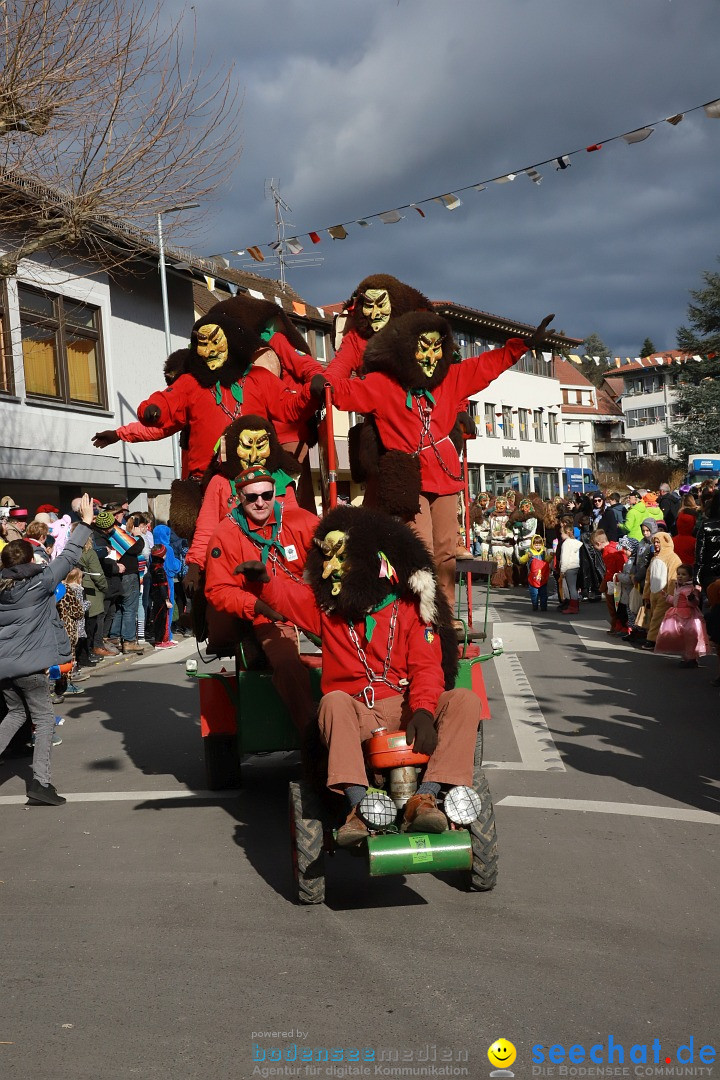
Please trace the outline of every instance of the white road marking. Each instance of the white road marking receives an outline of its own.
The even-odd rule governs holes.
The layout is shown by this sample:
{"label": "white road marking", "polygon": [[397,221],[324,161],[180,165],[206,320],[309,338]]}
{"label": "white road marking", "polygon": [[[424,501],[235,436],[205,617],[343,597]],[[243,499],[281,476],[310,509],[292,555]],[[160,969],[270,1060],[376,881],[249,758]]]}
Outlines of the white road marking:
{"label": "white road marking", "polygon": [[510,796],[504,797],[493,805],[497,806],[551,810],[572,810],[587,813],[599,813],[682,821],[716,825],[720,825],[720,816],[708,811],[678,808],[670,806],[661,806],[589,800],[577,800],[561,798],[545,798],[526,796]]}
{"label": "white road marking", "polygon": [[524,623],[510,622],[493,622],[492,636],[502,638],[505,651],[509,653],[527,652],[531,651],[536,652],[540,650],[534,631],[531,626]]}
{"label": "white road marking", "polygon": [[[180,789],[173,790],[121,791],[75,793],[65,794],[68,803],[91,802],[155,802],[171,800],[204,800],[221,801],[239,798],[239,791],[212,791]],[[0,796],[0,805],[24,805],[27,801],[27,795]]]}
{"label": "white road marking", "polygon": [[[584,647],[588,650],[621,650],[632,657],[638,650],[627,644],[619,642],[615,637],[609,635],[596,624],[581,624],[570,621],[570,625],[577,635]],[[590,630],[599,631],[602,636],[594,637],[582,633],[581,630]]]}
{"label": "white road marking", "polygon": [[506,653],[495,658],[495,665],[516,741],[521,755],[522,763],[487,763],[492,767],[509,769],[516,768],[526,771],[565,771],[564,765],[518,657],[512,653]]}
{"label": "white road marking", "polygon": [[[150,652],[135,662],[134,666],[152,666],[182,661],[193,655],[197,656],[196,645],[196,638],[177,638],[178,643],[176,647],[171,649],[157,649],[151,648]],[[197,666],[201,666],[200,659]]]}

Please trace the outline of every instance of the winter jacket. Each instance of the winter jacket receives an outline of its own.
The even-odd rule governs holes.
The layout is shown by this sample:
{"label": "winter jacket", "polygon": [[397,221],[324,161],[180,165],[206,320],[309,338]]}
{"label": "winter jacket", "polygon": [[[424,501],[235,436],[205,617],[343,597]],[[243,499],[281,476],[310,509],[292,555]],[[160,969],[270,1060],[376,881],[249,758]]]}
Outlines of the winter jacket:
{"label": "winter jacket", "polygon": [[93,547],[88,551],[84,551],[78,561],[78,566],[83,572],[83,579],[82,583],[86,598],[89,603],[88,616],[92,618],[103,613],[104,609],[104,600],[108,585],[107,581],[96,552]]}
{"label": "winter jacket", "polygon": [[695,580],[705,587],[720,576],[720,519],[707,520],[707,518],[698,531],[695,555],[696,576]]}
{"label": "winter jacket", "polygon": [[676,576],[677,570],[681,563],[680,558],[675,554],[672,536],[665,532],[658,532],[655,537],[660,539],[660,551],[653,556],[646,575],[643,596],[643,600],[649,600],[652,594],[663,593],[666,597],[672,595],[677,585]]}
{"label": "winter jacket", "polygon": [[663,515],[664,520],[669,530],[673,530],[681,505],[681,499],[679,494],[675,492],[669,492],[659,498],[658,505]]}
{"label": "winter jacket", "polygon": [[696,540],[694,534],[696,523],[695,515],[682,511],[677,515],[676,524],[677,534],[673,537],[675,550],[685,565],[692,566],[695,560],[695,554]]}
{"label": "winter jacket", "polygon": [[580,564],[580,560],[579,553],[583,543],[578,539],[564,538],[560,548],[560,563],[559,567],[561,574],[569,570],[578,569]]}
{"label": "winter jacket", "polygon": [[79,561],[83,546],[90,534],[89,526],[80,523],[69,539],[63,552],[45,568],[32,563],[3,568],[0,572],[0,679],[16,678],[42,671],[55,664],[66,663],[72,659],[70,642],[58,615],[55,597],[55,587]]}
{"label": "winter jacket", "polygon": [[624,526],[622,530],[625,534],[639,541],[643,539],[641,528],[642,524],[646,519],[651,518],[655,520],[663,520],[662,511],[657,507],[648,507],[642,499],[633,506],[629,508],[625,520]]}

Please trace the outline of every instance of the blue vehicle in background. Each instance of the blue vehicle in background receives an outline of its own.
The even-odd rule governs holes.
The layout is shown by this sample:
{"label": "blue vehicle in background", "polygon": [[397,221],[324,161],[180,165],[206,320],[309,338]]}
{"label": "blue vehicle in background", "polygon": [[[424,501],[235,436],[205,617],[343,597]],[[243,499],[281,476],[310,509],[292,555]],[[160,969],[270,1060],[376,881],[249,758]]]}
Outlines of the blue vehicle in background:
{"label": "blue vehicle in background", "polygon": [[567,468],[562,470],[563,478],[564,494],[571,492],[582,492],[596,490],[598,486],[597,479],[590,468]]}
{"label": "blue vehicle in background", "polygon": [[688,457],[688,471],[686,479],[686,483],[689,485],[701,484],[708,480],[714,480],[716,481],[720,479],[720,455],[703,455],[695,454]]}

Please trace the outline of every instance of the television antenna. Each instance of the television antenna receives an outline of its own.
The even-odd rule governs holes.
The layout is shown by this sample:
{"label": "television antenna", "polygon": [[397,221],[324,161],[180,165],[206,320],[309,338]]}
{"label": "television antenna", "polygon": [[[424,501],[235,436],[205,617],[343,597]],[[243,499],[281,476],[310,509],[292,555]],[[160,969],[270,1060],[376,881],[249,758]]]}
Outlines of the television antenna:
{"label": "television antenna", "polygon": [[[323,258],[300,257],[302,247],[294,235],[287,236],[288,231],[294,227],[284,216],[293,212],[280,193],[279,186],[280,181],[270,177],[265,183],[265,197],[273,199],[275,212],[276,241],[271,246],[275,253],[264,261],[262,269],[279,269],[278,280],[283,291],[287,285],[287,268],[291,266],[295,268],[321,265]],[[246,265],[256,273],[260,272],[257,262]]]}

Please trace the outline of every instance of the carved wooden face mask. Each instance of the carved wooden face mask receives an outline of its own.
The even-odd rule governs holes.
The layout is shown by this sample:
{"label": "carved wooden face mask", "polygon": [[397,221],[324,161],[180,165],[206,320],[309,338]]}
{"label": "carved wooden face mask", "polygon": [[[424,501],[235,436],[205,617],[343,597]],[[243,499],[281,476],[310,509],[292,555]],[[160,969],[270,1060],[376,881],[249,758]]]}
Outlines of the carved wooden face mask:
{"label": "carved wooden face mask", "polygon": [[347,568],[346,559],[346,548],[347,534],[338,530],[334,530],[327,533],[324,539],[316,541],[323,552],[323,563],[322,580],[330,578],[332,582],[331,595],[336,596],[340,593],[342,585],[342,578]]}
{"label": "carved wooden face mask", "polygon": [[425,376],[431,378],[438,363],[442,359],[443,347],[443,338],[438,331],[429,331],[420,335],[415,354],[416,359]]}
{"label": "carved wooden face mask", "polygon": [[363,315],[368,319],[374,332],[381,330],[387,323],[391,314],[391,302],[387,290],[381,289],[367,289],[361,298]]}
{"label": "carved wooden face mask", "polygon": [[210,371],[214,371],[222,367],[228,358],[228,343],[224,332],[221,327],[216,324],[209,323],[200,327],[196,332],[197,341],[196,346],[197,353],[205,362]]}
{"label": "carved wooden face mask", "polygon": [[237,455],[243,470],[258,465],[264,465],[271,453],[269,432],[262,430],[252,430],[248,429],[240,433],[237,449]]}

